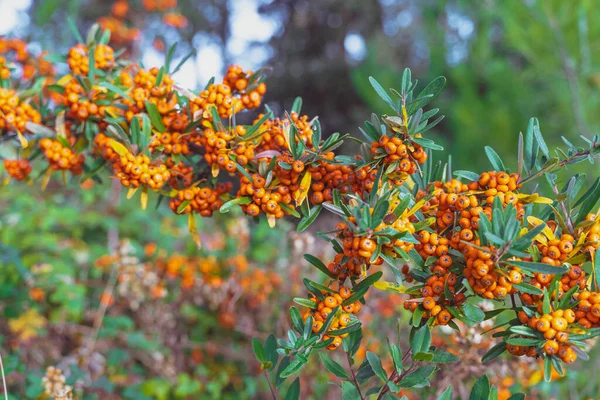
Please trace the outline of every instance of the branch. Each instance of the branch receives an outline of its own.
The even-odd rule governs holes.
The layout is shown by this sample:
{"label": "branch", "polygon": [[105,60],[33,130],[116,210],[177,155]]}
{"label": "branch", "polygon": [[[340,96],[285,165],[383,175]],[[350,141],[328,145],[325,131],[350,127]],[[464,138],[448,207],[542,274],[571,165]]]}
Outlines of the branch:
{"label": "branch", "polygon": [[272,396],[273,400],[277,400],[276,394],[269,377],[267,371],[268,370],[264,370],[264,375],[266,379]]}
{"label": "branch", "polygon": [[352,367],[350,355],[349,353],[346,353],[347,357],[347,360],[351,374],[351,377],[354,384],[357,390],[361,400],[365,400],[365,398],[362,393],[360,387],[360,385],[356,377],[355,371]]}

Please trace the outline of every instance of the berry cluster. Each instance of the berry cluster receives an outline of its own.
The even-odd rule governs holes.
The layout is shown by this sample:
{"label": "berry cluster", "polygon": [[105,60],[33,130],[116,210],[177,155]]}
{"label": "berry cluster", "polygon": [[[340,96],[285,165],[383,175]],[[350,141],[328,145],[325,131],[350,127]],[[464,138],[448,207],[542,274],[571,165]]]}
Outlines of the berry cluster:
{"label": "berry cluster", "polygon": [[53,140],[45,138],[39,142],[40,147],[43,151],[45,156],[48,161],[51,168],[57,170],[69,171],[74,175],[78,175],[83,172],[82,167],[86,157],[82,154],[78,154],[71,148],[66,146],[59,140]]}
{"label": "berry cluster", "polygon": [[25,159],[12,159],[14,160],[4,159],[4,166],[8,174],[13,178],[17,180],[23,180],[27,178],[32,171],[32,167],[29,161]]}
{"label": "berry cluster", "polygon": [[[304,314],[303,318],[305,322],[311,317],[313,333],[323,333],[322,340],[325,342],[331,342],[326,347],[330,350],[335,350],[341,346],[342,339],[348,335],[347,333],[337,334],[335,331],[343,328],[351,324],[353,320],[351,316],[358,313],[363,305],[358,301],[353,302],[343,305],[353,294],[351,290],[342,286],[338,292],[332,291],[322,293],[323,299],[317,302],[318,299],[313,295],[311,299],[317,303],[316,308],[308,311]],[[325,332],[321,332],[325,323],[329,317],[336,309],[337,311]]]}
{"label": "berry cluster", "polygon": [[147,155],[140,155],[136,156],[128,152],[113,163],[115,175],[121,182],[122,186],[136,188],[140,186],[144,186],[156,190],[162,188],[168,181],[171,175],[166,165],[161,163],[157,164],[153,164]]}

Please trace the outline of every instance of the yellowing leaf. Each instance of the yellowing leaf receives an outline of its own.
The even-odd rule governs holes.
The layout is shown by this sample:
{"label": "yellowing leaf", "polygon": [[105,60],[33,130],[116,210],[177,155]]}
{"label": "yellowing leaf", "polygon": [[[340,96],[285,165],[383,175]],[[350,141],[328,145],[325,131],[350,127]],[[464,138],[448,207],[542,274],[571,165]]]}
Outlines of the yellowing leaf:
{"label": "yellowing leaf", "polygon": [[537,369],[532,373],[527,382],[528,387],[529,386],[533,386],[537,384],[542,381],[543,377],[543,373],[541,370]]}
{"label": "yellowing leaf", "polygon": [[12,332],[18,335],[19,340],[24,341],[37,336],[37,330],[44,327],[46,324],[47,320],[34,309],[30,309],[17,318],[13,319],[9,319],[8,324]]}
{"label": "yellowing leaf", "polygon": [[144,210],[146,209],[148,201],[148,194],[147,187],[144,187],[141,194],[140,200],[141,204],[141,208]]}
{"label": "yellowing leaf", "polygon": [[22,133],[18,130],[17,131],[18,138],[20,142],[20,143],[23,148],[27,148],[28,146],[28,142],[27,140]]}
{"label": "yellowing leaf", "polygon": [[72,75],[69,74],[64,76],[59,80],[57,81],[57,85],[59,85],[63,86],[67,83],[73,78]]}
{"label": "yellowing leaf", "polygon": [[287,119],[283,121],[282,132],[283,130],[283,136],[287,147],[291,154],[291,151],[292,153],[290,142],[289,140],[290,132],[291,127],[289,122]]}
{"label": "yellowing leaf", "polygon": [[56,132],[58,137],[66,138],[67,137],[66,132],[65,117],[65,113],[66,112],[62,111],[57,115],[56,120]]}
{"label": "yellowing leaf", "polygon": [[194,241],[198,249],[201,249],[202,247],[199,235],[197,229],[193,211],[188,214],[188,228],[190,235],[192,235]]}
{"label": "yellowing leaf", "polygon": [[134,196],[138,189],[138,187],[130,187],[128,191],[126,197],[128,200],[132,198]]}
{"label": "yellowing leaf", "polygon": [[275,215],[272,214],[268,214],[267,217],[268,225],[272,228],[274,228],[276,224],[276,219]]}
{"label": "yellowing leaf", "polygon": [[404,218],[412,216],[414,214],[423,207],[428,200],[428,198],[424,198],[415,203],[415,204],[411,209],[404,213],[403,212],[403,216]]}
{"label": "yellowing leaf", "polygon": [[213,177],[215,178],[219,175],[220,169],[218,164],[212,164],[211,171]]}
{"label": "yellowing leaf", "polygon": [[45,190],[49,182],[51,175],[53,171],[50,167],[46,171],[42,180],[41,187],[42,191],[46,191]]}
{"label": "yellowing leaf", "polygon": [[[533,216],[529,216],[527,219],[528,223],[534,226],[535,227],[541,224],[545,224],[543,223],[545,222],[540,219]],[[546,225],[543,229],[542,232],[547,238],[551,240],[555,240],[555,238],[554,234],[550,228]]]}
{"label": "yellowing leaf", "polygon": [[528,232],[528,229],[524,227],[520,230],[518,237],[520,237],[524,235]]}
{"label": "yellowing leaf", "polygon": [[546,197],[542,197],[537,194],[538,193],[534,193],[532,194],[517,194],[517,198],[523,203],[529,203],[548,204],[552,204],[554,201],[551,199]]}
{"label": "yellowing leaf", "polygon": [[309,191],[311,185],[312,179],[312,175],[310,171],[306,171],[302,179],[298,190],[295,191],[294,196],[296,203],[296,207],[303,203]]}
{"label": "yellowing leaf", "polygon": [[405,286],[390,282],[389,282],[384,281],[374,282],[373,287],[374,287],[379,290],[390,291],[392,291],[404,294],[406,293],[408,288]]}
{"label": "yellowing leaf", "polygon": [[110,145],[113,150],[118,154],[121,156],[123,156],[129,153],[129,152],[125,146],[117,141],[113,139],[114,140],[110,140]]}

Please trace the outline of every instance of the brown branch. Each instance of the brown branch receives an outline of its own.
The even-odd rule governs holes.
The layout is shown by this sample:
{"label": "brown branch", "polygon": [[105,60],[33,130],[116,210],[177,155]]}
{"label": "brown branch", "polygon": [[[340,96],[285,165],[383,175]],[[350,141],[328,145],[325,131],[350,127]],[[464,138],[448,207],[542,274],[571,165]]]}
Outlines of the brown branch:
{"label": "brown branch", "polygon": [[360,385],[356,377],[356,375],[351,363],[350,353],[346,353],[348,365],[351,373],[351,377],[354,384],[357,390],[361,400],[365,400],[365,398],[362,393],[360,387]]}

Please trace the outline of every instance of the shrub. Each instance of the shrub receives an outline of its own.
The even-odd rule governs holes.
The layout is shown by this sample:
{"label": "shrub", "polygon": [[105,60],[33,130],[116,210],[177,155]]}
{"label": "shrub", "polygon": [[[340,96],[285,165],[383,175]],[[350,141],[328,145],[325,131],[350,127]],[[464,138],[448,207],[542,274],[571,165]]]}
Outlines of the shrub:
{"label": "shrub", "polygon": [[[585,357],[586,343],[600,333],[600,296],[596,274],[600,228],[596,206],[600,195],[600,180],[590,186],[585,175],[567,176],[567,165],[594,159],[598,152],[598,137],[586,138],[579,147],[565,139],[568,148],[551,153],[534,118],[517,144],[517,167],[510,170],[491,147],[484,148],[492,170],[481,173],[452,169],[451,162],[434,161],[433,153],[443,149],[425,136],[442,120],[437,109],[423,109],[441,92],[446,80],[440,76],[418,92],[409,70],[404,71],[400,89],[387,91],[373,78],[369,78],[374,89],[390,109],[390,115],[375,115],[360,128],[363,139],[336,133],[323,135],[318,118],[302,114],[302,99],[296,100],[290,112],[277,117],[267,105],[251,124],[239,124],[237,115],[258,109],[267,89],[264,70],[253,72],[231,65],[221,83],[211,82],[199,93],[174,85],[171,50],[164,66],[147,69],[121,55],[109,45],[110,34],[96,26],[62,58],[55,55],[38,58],[19,52],[20,42],[5,42],[8,53],[3,67],[0,94],[2,147],[11,147],[17,156],[3,161],[8,175],[18,181],[42,181],[42,188],[59,173],[65,183],[77,180],[83,185],[102,184],[105,171],[134,198],[138,193],[142,210],[152,201],[168,203],[174,219],[186,214],[189,232],[201,248],[196,219],[239,210],[256,220],[266,220],[270,228],[286,217],[297,219],[297,231],[305,231],[325,210],[341,221],[319,237],[330,244],[336,256],[326,262],[308,253],[304,258],[327,278],[321,283],[304,278],[307,296],[293,299],[303,309],[289,308],[292,327],[284,339],[253,340],[253,348],[274,399],[285,380],[301,371],[315,351],[327,370],[337,377],[344,398],[387,398],[403,390],[427,386],[439,365],[459,360],[456,355],[432,345],[432,327],[447,326],[462,334],[458,323],[473,327],[502,314],[505,320],[487,331],[497,342],[482,358],[486,363],[507,352],[512,356],[542,360],[545,379],[564,372],[565,366]],[[354,360],[363,338],[361,310],[372,288],[402,294],[404,307],[411,312],[409,346],[403,349],[396,340],[388,340],[387,354],[393,363],[385,369],[379,356],[368,351],[359,367]],[[130,252],[128,244],[114,245],[101,265],[119,265],[101,296],[99,316],[115,303],[114,289],[116,276],[126,292],[136,293],[126,306],[135,310],[143,302],[167,295],[157,275]],[[9,324],[14,334],[31,336],[45,319],[33,310]],[[71,287],[51,300],[66,303],[68,313],[78,313],[84,287]],[[492,398],[497,391],[485,375],[476,382],[470,398]],[[188,375],[176,377],[184,397],[193,395],[200,389]],[[64,383],[59,370],[51,369],[46,376],[47,395],[57,395],[53,382]],[[360,143],[360,155],[335,154],[347,140]],[[285,399],[300,398],[300,381],[297,377],[286,389]],[[183,286],[193,287],[195,275],[174,266]],[[220,325],[232,327],[237,321],[223,311],[219,317]],[[342,367],[328,351],[344,352],[348,367]],[[169,261],[159,257],[152,262],[169,274]],[[202,282],[219,285],[207,267]],[[540,184],[551,188],[551,197],[541,196]],[[70,72],[59,77],[56,72],[64,67],[65,61]],[[449,387],[439,398],[451,398],[453,389]],[[33,63],[37,74],[23,73]],[[137,338],[138,346],[156,345]],[[32,298],[42,298],[43,292],[31,292]],[[267,287],[276,284],[263,276]],[[494,300],[490,309],[482,300]]]}

